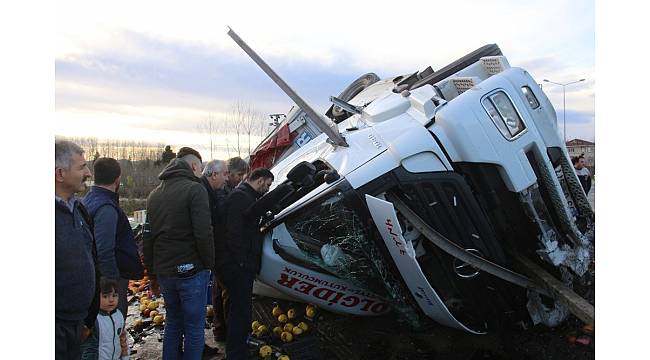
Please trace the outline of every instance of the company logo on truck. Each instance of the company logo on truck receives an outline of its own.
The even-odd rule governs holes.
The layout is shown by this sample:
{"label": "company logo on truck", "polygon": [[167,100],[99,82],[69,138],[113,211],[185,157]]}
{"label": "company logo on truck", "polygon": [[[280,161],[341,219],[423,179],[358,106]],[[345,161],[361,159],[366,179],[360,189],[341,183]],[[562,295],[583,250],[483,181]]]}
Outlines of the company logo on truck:
{"label": "company logo on truck", "polygon": [[391,238],[398,250],[401,256],[406,254],[406,252],[404,249],[404,244],[400,241],[399,236],[398,234],[394,232],[394,226],[391,219],[387,218],[385,222],[386,228]]}
{"label": "company logo on truck", "polygon": [[343,285],[320,279],[312,275],[304,274],[286,267],[285,267],[277,282],[278,284],[291,289],[295,292],[311,296],[330,306],[337,305],[349,308],[357,308],[361,311],[379,314],[387,312],[389,308],[387,304],[378,300],[369,297],[367,292],[349,288]]}

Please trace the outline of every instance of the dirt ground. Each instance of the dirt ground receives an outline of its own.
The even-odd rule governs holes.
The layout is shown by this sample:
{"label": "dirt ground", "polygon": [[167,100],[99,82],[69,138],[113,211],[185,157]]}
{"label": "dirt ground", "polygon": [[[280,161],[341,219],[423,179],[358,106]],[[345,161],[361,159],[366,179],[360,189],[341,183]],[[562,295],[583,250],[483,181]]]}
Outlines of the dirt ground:
{"label": "dirt ground", "polygon": [[[294,360],[342,359],[348,360],[385,359],[395,360],[410,359],[472,360],[479,359],[521,359],[525,360],[590,359],[595,358],[594,335],[587,335],[582,329],[584,324],[572,317],[556,329],[550,329],[540,325],[524,329],[520,327],[483,335],[470,335],[444,327],[438,327],[419,333],[412,332],[389,316],[368,318],[340,315],[320,311],[312,321],[304,318],[304,305],[270,298],[259,297],[254,300],[254,318],[272,327],[279,324],[270,314],[275,303],[285,310],[292,307],[298,310],[298,320],[307,322],[310,328],[306,333],[297,337],[292,343],[284,344],[273,336],[263,337],[263,341],[275,346]],[[161,358],[163,329],[151,327],[148,335],[138,340],[133,347],[132,359],[157,359]],[[218,360],[224,359],[225,344],[215,342],[206,322],[206,344],[220,349],[220,354],[203,359]],[[587,340],[591,343],[585,345],[568,341],[572,335]],[[251,359],[259,359],[257,348],[251,347]],[[126,323],[131,324],[138,315],[133,315]],[[137,313],[137,306],[132,306],[129,312]]]}

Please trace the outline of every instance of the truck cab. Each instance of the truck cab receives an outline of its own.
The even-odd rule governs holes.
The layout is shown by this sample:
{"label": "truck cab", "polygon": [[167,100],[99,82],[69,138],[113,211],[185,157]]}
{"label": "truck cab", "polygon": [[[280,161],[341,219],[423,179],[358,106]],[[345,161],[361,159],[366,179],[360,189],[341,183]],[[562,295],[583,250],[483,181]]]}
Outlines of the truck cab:
{"label": "truck cab", "polygon": [[522,272],[513,256],[520,255],[530,259],[571,287],[584,285],[593,259],[594,213],[578,181],[557,128],[556,112],[540,87],[526,70],[511,66],[496,45],[487,45],[437,71],[426,70],[385,79],[364,75],[364,81],[344,91],[327,113],[347,144],[336,147],[325,134],[310,134],[310,139],[286,152],[271,167],[275,180],[271,192],[261,199],[269,202],[273,219],[265,224],[261,269],[257,280],[285,295],[336,312],[371,316],[393,311],[417,329],[433,322],[475,334],[484,333],[507,322],[529,317],[535,322],[555,326],[570,313],[562,302],[515,285],[451,255],[427,239],[408,216],[393,205],[399,199],[442,237],[468,253],[516,273]]}

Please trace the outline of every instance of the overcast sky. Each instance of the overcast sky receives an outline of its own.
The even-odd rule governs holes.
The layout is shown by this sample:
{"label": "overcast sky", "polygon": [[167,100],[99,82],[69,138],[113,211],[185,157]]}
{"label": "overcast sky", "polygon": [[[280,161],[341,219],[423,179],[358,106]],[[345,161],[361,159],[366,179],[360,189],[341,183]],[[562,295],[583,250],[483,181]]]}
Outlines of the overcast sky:
{"label": "overcast sky", "polygon": [[[176,146],[205,144],[205,137],[196,133],[197,124],[211,114],[217,117],[228,112],[235,101],[248,101],[263,114],[286,113],[293,104],[261,71],[226,34],[229,25],[278,72],[292,87],[318,110],[326,111],[329,96],[337,94],[362,73],[375,72],[382,78],[420,70],[430,65],[435,70],[485,44],[497,43],[512,65],[526,68],[539,83],[544,79],[565,83],[584,78],[588,80],[566,87],[567,137],[594,140],[594,1],[546,1],[538,4],[507,0],[448,2],[425,1],[359,2],[329,0],[306,6],[304,1],[206,2],[182,1],[171,7],[158,1],[103,2],[69,1],[57,2],[55,47],[56,135],[122,138],[169,143]],[[562,117],[562,88],[544,82],[544,89],[554,105],[561,125]]]}

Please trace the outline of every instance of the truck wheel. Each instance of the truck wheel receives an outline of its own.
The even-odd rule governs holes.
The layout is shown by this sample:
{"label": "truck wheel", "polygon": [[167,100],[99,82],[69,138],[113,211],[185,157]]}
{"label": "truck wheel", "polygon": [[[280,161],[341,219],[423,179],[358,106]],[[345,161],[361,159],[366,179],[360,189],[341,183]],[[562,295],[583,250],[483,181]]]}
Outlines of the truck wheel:
{"label": "truck wheel", "polygon": [[[380,78],[374,73],[368,73],[361,76],[354,81],[339,94],[337,97],[345,101],[349,101],[369,86],[380,80]],[[333,119],[336,124],[344,120],[351,115],[342,109],[342,108],[332,105],[326,114]]]}

